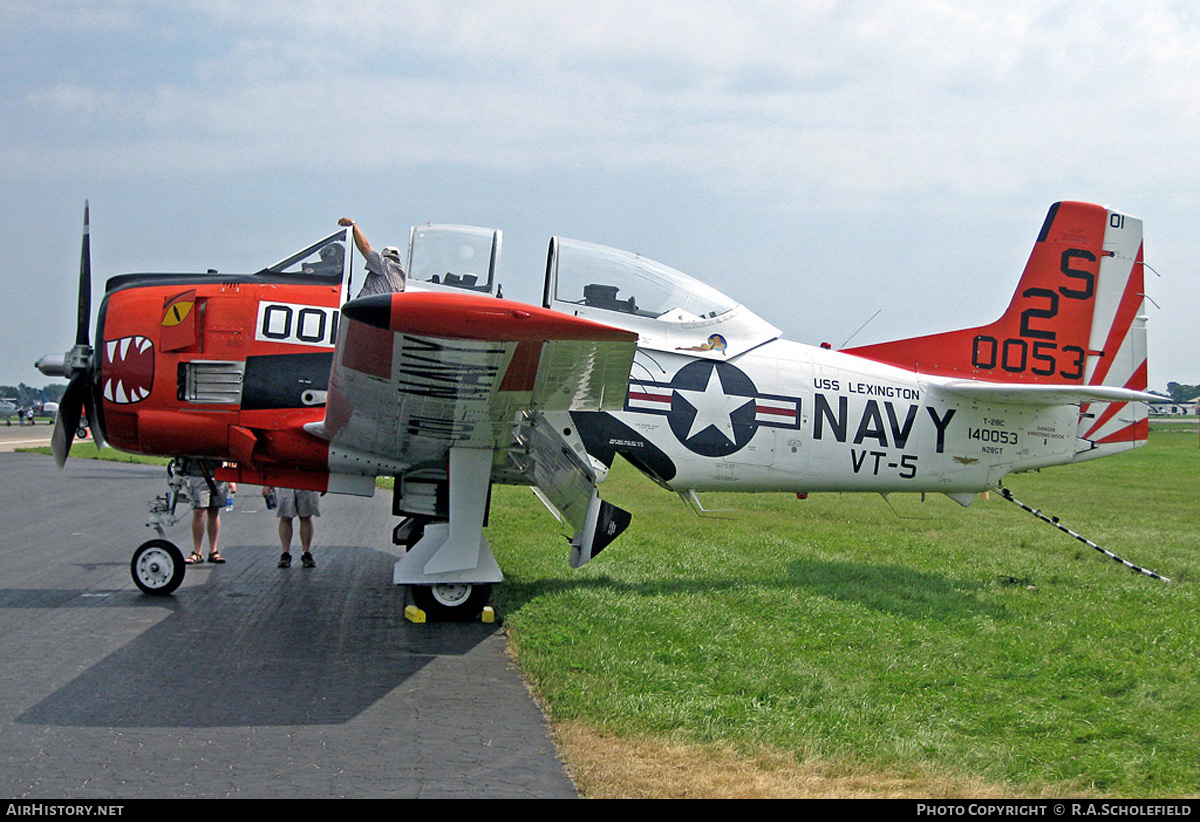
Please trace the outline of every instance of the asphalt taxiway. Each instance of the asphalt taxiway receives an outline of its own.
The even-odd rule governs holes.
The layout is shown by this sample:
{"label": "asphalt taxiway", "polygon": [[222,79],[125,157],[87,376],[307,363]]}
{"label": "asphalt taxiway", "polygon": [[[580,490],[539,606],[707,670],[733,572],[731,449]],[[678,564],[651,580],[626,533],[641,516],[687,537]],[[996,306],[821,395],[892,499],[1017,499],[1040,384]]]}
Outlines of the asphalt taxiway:
{"label": "asphalt taxiway", "polygon": [[[0,452],[11,452],[18,448],[29,448],[50,445],[53,432],[53,425],[47,425],[45,420],[39,420],[37,425],[20,425],[14,420],[0,422]],[[6,426],[5,422],[11,423]]]}
{"label": "asphalt taxiway", "polygon": [[[165,489],[165,468],[72,459],[61,473],[49,457],[0,452],[0,704],[0,795],[11,798],[102,799],[225,797],[567,798],[577,795],[552,744],[547,724],[506,655],[504,640],[496,625],[412,625],[403,619],[406,590],[391,584],[392,555],[379,548],[394,525],[386,492],[372,499],[326,496],[316,528],[317,569],[277,569],[276,519],[264,509],[256,488],[245,488],[223,520],[220,546],[228,564],[191,566],[181,587],[170,597],[142,596],[130,578],[129,565],[134,547],[155,535],[145,525],[147,502]],[[187,518],[167,533],[187,554],[191,547]]]}

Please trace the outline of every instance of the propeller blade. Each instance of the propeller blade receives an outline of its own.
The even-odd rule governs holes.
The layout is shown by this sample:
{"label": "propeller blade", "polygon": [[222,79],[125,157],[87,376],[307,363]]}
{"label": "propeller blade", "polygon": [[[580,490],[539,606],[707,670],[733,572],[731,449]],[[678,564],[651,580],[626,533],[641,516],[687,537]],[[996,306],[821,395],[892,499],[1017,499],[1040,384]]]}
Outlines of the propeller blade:
{"label": "propeller blade", "polygon": [[89,378],[88,390],[85,395],[84,404],[85,414],[92,437],[98,452],[102,449],[106,444],[99,418],[96,396]]}
{"label": "propeller blade", "polygon": [[53,455],[59,468],[63,469],[78,427],[86,396],[90,391],[88,376],[80,374],[72,378],[60,402],[51,443]]}
{"label": "propeller blade", "polygon": [[89,204],[85,199],[85,209],[79,281],[79,298],[76,345],[85,345],[89,344],[91,303],[91,270],[90,249]]}

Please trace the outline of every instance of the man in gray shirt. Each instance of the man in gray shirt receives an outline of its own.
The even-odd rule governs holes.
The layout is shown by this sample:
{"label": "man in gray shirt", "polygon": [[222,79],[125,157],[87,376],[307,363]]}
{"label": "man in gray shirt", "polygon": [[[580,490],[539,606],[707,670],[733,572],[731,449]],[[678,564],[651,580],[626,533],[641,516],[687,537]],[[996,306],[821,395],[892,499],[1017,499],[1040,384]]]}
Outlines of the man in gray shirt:
{"label": "man in gray shirt", "polygon": [[356,247],[365,259],[368,275],[357,297],[405,291],[406,274],[400,262],[400,252],[398,248],[390,246],[379,252],[373,249],[358,224],[350,218],[344,217],[337,222],[342,227],[353,227],[353,237]]}

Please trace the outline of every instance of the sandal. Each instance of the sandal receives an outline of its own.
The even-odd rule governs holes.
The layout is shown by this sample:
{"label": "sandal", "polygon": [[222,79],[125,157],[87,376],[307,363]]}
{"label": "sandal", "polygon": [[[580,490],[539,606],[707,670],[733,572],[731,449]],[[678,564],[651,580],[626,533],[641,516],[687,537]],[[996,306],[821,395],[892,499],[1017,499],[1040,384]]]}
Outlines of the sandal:
{"label": "sandal", "polygon": [[226,562],[219,552],[210,552],[207,562],[215,564],[222,564]]}
{"label": "sandal", "polygon": [[190,556],[185,559],[185,564],[196,564],[203,563],[204,559],[202,555],[198,552],[193,552]]}

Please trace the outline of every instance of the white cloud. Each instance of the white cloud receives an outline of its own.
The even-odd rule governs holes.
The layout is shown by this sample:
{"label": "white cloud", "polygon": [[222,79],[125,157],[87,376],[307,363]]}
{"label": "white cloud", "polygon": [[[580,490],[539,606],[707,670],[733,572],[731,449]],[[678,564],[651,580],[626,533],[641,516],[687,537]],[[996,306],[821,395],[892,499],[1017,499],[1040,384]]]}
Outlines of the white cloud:
{"label": "white cloud", "polygon": [[[90,117],[99,133],[123,125],[126,140],[105,140],[100,163],[109,157],[115,174],[156,161],[177,167],[207,141],[222,144],[198,155],[225,168],[343,161],[381,166],[414,162],[478,163],[526,170],[548,165],[591,164],[601,169],[634,167],[705,176],[721,187],[813,189],[827,195],[908,196],[915,192],[972,191],[1002,195],[1039,178],[1077,179],[1110,175],[1114,166],[1171,176],[1177,172],[1137,163],[1146,148],[1191,166],[1190,136],[1197,125],[1197,104],[1188,87],[1200,61],[1187,17],[1167,5],[1021,4],[1001,9],[982,3],[801,4],[661,3],[387,3],[239,4],[212,1],[190,4],[214,36],[203,48],[181,53],[182,78],[145,88],[125,88],[101,76],[91,86],[58,84],[31,92],[28,105],[43,112],[52,104],[64,118]],[[151,12],[127,2],[118,19],[145,22]],[[86,6],[73,21],[82,26],[99,12]]]}

